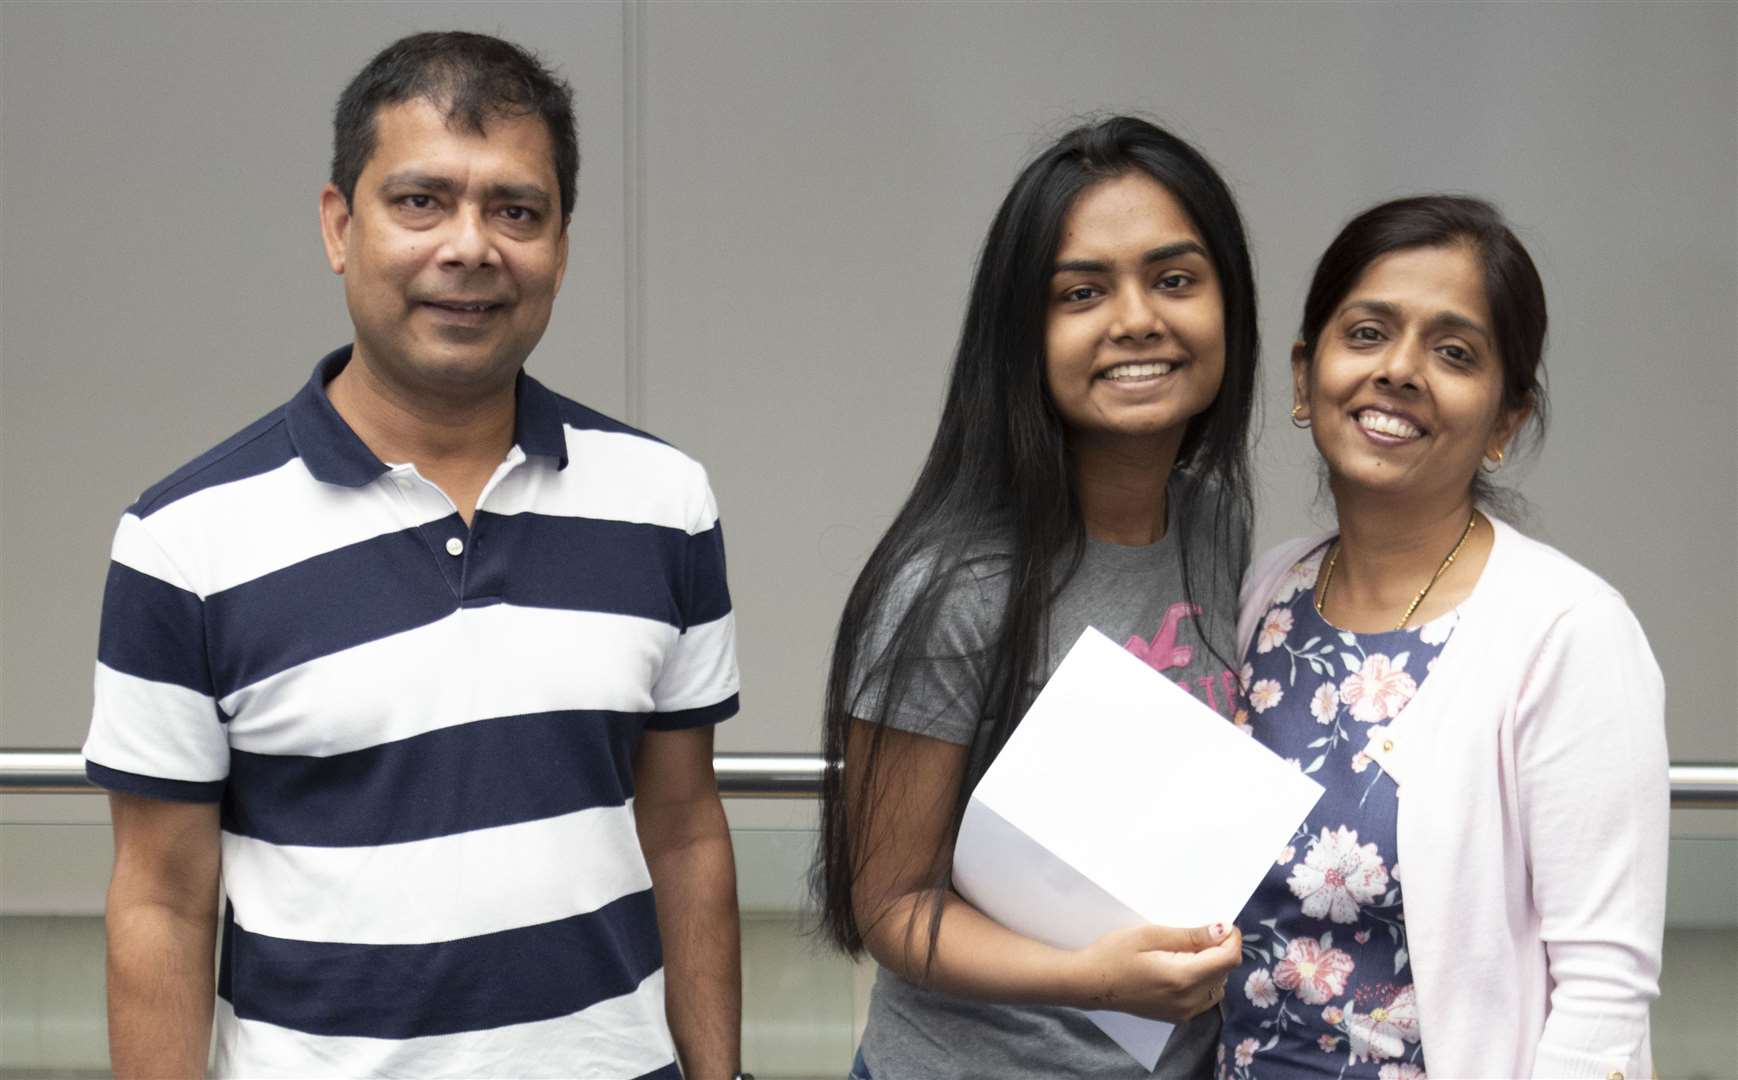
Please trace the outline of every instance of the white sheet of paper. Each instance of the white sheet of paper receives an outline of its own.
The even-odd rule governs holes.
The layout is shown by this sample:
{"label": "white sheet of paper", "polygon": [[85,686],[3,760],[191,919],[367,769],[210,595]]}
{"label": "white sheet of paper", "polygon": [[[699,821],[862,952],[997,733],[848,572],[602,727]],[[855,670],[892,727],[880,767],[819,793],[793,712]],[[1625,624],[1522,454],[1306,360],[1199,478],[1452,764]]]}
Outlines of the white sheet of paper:
{"label": "white sheet of paper", "polygon": [[[1064,659],[970,797],[954,849],[954,885],[970,903],[1011,930],[1062,948],[1080,948],[1111,930],[1148,923],[1188,928],[1235,918],[1323,789],[1165,676],[1094,629],[1087,629]],[[1098,1026],[1149,1070],[1155,1065],[1173,1026],[1120,1013],[1088,1013]]]}

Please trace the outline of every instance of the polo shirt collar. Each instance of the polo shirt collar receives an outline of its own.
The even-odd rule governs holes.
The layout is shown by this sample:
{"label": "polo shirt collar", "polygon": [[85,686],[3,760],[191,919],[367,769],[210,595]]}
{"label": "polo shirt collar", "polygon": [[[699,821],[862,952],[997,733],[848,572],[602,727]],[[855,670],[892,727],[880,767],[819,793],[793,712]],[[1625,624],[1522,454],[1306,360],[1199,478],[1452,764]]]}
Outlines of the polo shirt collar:
{"label": "polo shirt collar", "polygon": [[569,461],[564,423],[558,396],[522,370],[517,377],[515,393],[516,403],[515,442],[528,455],[542,455],[555,460],[557,469],[565,469]]}
{"label": "polo shirt collar", "polygon": [[[332,406],[325,388],[350,360],[354,346],[346,345],[321,358],[308,382],[287,405],[287,427],[293,446],[315,480],[357,488],[377,479],[389,469],[354,432]],[[558,396],[521,370],[515,385],[515,442],[525,454],[553,457],[559,470],[569,464]]]}

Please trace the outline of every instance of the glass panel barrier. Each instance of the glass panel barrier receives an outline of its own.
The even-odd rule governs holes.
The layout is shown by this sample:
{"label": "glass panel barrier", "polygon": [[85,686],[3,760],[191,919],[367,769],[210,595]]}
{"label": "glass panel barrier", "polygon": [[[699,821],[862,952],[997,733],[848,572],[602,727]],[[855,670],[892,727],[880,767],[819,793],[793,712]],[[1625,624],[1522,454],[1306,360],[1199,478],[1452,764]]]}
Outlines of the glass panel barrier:
{"label": "glass panel barrier", "polygon": [[104,931],[100,914],[112,847],[107,823],[81,824],[8,821],[0,822],[0,1077],[67,1078],[109,1075],[104,1000]]}
{"label": "glass panel barrier", "polygon": [[831,949],[812,933],[813,920],[805,918],[806,875],[816,836],[809,828],[733,829],[743,941],[743,1051],[745,1066],[758,1077],[843,1077],[854,1053],[861,1012],[867,1007],[868,972]]}
{"label": "glass panel barrier", "polygon": [[[0,827],[0,1079],[106,1076],[101,903],[109,850],[107,825],[12,822]],[[803,915],[806,873],[815,835],[810,828],[739,828],[734,831],[743,923],[744,1047],[745,1065],[764,1079],[842,1077],[851,1058],[867,1004],[873,966],[852,964],[814,938]],[[1732,1076],[1738,1052],[1738,852],[1738,835],[1678,836],[1672,840],[1668,922],[1661,998],[1653,1013],[1656,1071],[1663,1080],[1723,1080]]]}

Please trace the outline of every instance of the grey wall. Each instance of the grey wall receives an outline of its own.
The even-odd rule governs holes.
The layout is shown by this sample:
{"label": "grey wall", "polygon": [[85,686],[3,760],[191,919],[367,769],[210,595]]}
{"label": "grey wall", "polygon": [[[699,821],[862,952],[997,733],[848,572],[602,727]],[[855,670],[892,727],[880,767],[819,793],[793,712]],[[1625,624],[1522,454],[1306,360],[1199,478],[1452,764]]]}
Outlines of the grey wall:
{"label": "grey wall", "polygon": [[1518,473],[1536,509],[1531,528],[1616,582],[1639,613],[1667,674],[1673,757],[1732,759],[1738,681],[1738,337],[1738,5],[1708,4],[1417,5],[581,4],[12,5],[0,5],[0,716],[0,745],[73,746],[83,739],[101,579],[115,517],[147,484],[293,393],[320,354],[348,337],[340,290],[321,259],[315,213],[337,90],[372,52],[402,32],[449,25],[498,32],[542,50],[576,84],[585,152],[571,272],[533,370],[560,389],[656,431],[708,463],[724,510],[740,624],[746,712],[720,734],[723,749],[811,749],[829,638],[845,589],[909,483],[932,429],[973,257],[996,202],[1025,156],[1086,110],[1141,109],[1196,140],[1228,173],[1248,214],[1265,312],[1266,426],[1259,447],[1262,543],[1308,528],[1314,485],[1308,439],[1287,427],[1283,361],[1313,259],[1351,212],[1394,194],[1447,187],[1495,196],[1519,225],[1541,266],[1551,301],[1554,426],[1537,464]]}

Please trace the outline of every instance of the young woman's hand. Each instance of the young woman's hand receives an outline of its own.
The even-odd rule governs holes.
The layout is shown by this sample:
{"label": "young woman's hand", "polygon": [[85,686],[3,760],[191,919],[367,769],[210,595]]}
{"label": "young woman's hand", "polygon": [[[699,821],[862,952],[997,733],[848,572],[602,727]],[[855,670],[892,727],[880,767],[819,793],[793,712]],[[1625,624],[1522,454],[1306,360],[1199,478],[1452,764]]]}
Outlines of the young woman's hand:
{"label": "young woman's hand", "polygon": [[1216,1005],[1224,996],[1226,979],[1241,957],[1241,933],[1234,927],[1218,923],[1213,927],[1182,929],[1150,925],[1110,932],[1086,947],[1071,953],[1070,982],[1076,989],[1069,1004],[1080,1008],[1118,1011],[1178,1024]]}

